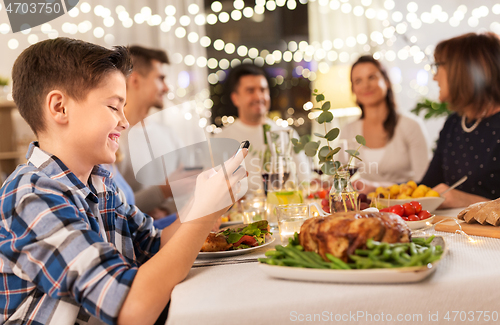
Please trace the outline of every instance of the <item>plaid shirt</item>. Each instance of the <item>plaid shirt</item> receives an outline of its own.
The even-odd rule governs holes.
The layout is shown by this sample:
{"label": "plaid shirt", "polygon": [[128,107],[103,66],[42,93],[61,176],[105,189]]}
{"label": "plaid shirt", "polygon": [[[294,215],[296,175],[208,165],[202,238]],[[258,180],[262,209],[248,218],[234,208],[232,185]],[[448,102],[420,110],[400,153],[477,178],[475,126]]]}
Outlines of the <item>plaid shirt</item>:
{"label": "plaid shirt", "polygon": [[36,142],[31,144],[27,154],[28,163],[18,167],[5,182],[0,191],[0,324],[19,324],[48,325],[116,323],[120,309],[134,279],[138,267],[159,250],[161,233],[153,227],[153,220],[135,207],[124,204],[109,172],[98,166],[94,167],[86,187],[58,158],[41,151]]}

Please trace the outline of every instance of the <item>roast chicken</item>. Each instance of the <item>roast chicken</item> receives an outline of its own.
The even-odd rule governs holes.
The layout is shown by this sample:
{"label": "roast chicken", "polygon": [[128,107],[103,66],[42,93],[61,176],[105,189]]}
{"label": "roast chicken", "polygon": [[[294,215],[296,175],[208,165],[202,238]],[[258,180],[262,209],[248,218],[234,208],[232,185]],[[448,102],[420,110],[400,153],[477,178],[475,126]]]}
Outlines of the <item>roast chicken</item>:
{"label": "roast chicken", "polygon": [[305,251],[310,251],[317,252],[327,262],[326,253],[329,253],[347,262],[348,256],[354,254],[355,249],[366,248],[366,241],[371,238],[374,240],[388,243],[409,242],[411,238],[411,232],[405,221],[395,214],[382,212],[342,212],[323,217],[311,218],[305,221],[300,230],[299,240]]}
{"label": "roast chicken", "polygon": [[460,212],[457,217],[462,220],[466,221],[468,223],[472,223],[487,224],[495,226],[500,226],[500,199],[495,199],[497,200],[476,203],[471,205],[465,209]]}

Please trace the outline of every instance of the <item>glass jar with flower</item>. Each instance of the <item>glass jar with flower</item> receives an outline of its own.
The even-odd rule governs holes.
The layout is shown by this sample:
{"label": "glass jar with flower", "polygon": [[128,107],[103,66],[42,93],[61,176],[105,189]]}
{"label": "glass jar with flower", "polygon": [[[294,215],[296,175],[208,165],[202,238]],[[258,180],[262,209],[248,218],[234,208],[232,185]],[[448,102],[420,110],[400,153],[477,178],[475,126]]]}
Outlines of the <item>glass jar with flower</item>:
{"label": "glass jar with flower", "polygon": [[359,149],[367,143],[362,135],[356,135],[356,141],[360,146],[354,150],[344,150],[349,155],[349,159],[347,163],[343,165],[337,160],[335,160],[335,156],[341,149],[341,147],[332,147],[331,142],[338,138],[340,131],[339,127],[328,130],[326,124],[332,121],[334,117],[330,110],[331,105],[330,101],[325,101],[325,95],[319,94],[316,88],[312,94],[321,108],[313,108],[312,111],[319,111],[321,112],[317,118],[317,122],[324,125],[326,134],[314,133],[315,136],[326,140],[327,145],[320,147],[322,141],[303,141],[303,138],[299,139],[291,139],[296,151],[304,150],[306,155],[310,157],[318,157],[322,173],[333,177],[333,185],[330,191],[329,198],[330,212],[351,211],[355,211],[359,210],[358,192],[353,189],[350,180],[351,176],[349,172],[351,166],[354,159],[361,161],[359,157]]}

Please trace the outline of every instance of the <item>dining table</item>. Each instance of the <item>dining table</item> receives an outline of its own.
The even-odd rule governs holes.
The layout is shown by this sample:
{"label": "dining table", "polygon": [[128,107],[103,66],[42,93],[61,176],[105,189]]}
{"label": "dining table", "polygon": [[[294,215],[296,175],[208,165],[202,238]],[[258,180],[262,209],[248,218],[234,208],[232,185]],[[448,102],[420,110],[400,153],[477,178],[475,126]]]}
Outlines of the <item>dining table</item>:
{"label": "dining table", "polygon": [[[176,286],[172,293],[167,325],[214,324],[295,324],[299,323],[318,324],[500,324],[500,239],[467,235],[460,233],[439,232],[430,227],[421,234],[442,236],[446,245],[446,253],[436,266],[435,271],[421,281],[408,283],[363,283],[319,282],[307,280],[290,280],[273,277],[265,273],[256,258],[264,256],[265,251],[282,242],[275,233],[276,240],[272,244],[244,255],[212,259],[197,259],[185,280]],[[455,218],[461,209],[437,210],[436,215]]]}

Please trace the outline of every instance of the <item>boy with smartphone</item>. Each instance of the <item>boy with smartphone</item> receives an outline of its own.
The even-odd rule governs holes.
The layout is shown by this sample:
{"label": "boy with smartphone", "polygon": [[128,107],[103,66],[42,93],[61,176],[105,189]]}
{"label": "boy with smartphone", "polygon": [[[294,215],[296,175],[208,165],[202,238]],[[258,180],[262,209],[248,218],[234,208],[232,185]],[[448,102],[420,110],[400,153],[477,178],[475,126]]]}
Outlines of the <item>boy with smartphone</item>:
{"label": "boy with smartphone", "polygon": [[172,289],[186,276],[213,224],[227,208],[227,191],[247,175],[243,167],[237,170],[248,150],[243,151],[226,162],[220,171],[210,170],[198,175],[195,196],[188,213],[191,221],[181,224],[175,233],[155,229],[151,218],[136,208],[122,203],[112,176],[98,164],[113,164],[121,133],[130,126],[124,116],[126,97],[125,78],[132,68],[126,47],[109,49],[83,41],[58,37],[37,43],[22,52],[13,66],[13,96],[21,114],[36,134],[38,141],[31,144],[27,154],[28,162],[18,167],[9,177],[0,190],[0,292],[0,324],[153,324],[169,300]]}

